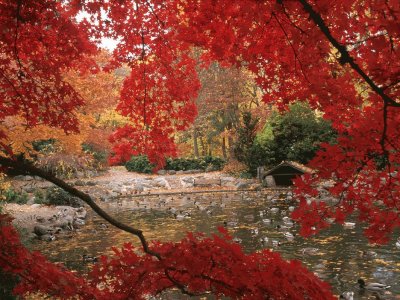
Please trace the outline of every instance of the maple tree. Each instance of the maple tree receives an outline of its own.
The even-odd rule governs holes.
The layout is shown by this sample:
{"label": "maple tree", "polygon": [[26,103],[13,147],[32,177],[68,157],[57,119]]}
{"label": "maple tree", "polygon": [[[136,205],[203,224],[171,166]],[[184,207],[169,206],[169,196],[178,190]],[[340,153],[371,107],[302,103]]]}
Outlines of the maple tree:
{"label": "maple tree", "polygon": [[[23,153],[28,157],[32,154],[37,154],[32,143],[36,141],[54,139],[59,150],[65,153],[82,154],[82,143],[96,143],[96,140],[93,141],[93,136],[97,136],[101,135],[101,129],[107,131],[107,127],[96,121],[108,110],[114,109],[117,102],[118,92],[123,78],[117,76],[113,73],[96,70],[96,72],[82,72],[78,70],[70,70],[62,73],[63,80],[68,84],[85,100],[80,107],[76,108],[76,118],[78,122],[77,131],[72,134],[64,132],[63,128],[58,128],[45,124],[39,124],[33,127],[26,126],[26,118],[20,115],[16,115],[7,116],[0,125],[0,130],[7,133],[8,138],[12,141],[11,147],[14,153]],[[97,68],[107,62],[109,55],[104,52],[100,52],[93,58],[96,64],[92,66]],[[104,143],[110,133],[109,131],[102,143]]]}
{"label": "maple tree", "polygon": [[[283,109],[296,100],[307,100],[310,106],[321,111],[338,133],[338,144],[324,145],[310,165],[319,171],[314,177],[306,176],[296,182],[300,205],[292,217],[301,222],[303,235],[313,234],[328,226],[331,218],[341,222],[357,209],[359,219],[370,225],[365,232],[372,241],[387,242],[392,232],[400,225],[399,146],[400,118],[398,113],[400,77],[399,49],[400,33],[400,3],[395,0],[347,0],[335,1],[289,0],[267,1],[245,0],[240,1],[126,0],[17,1],[0,0],[0,79],[0,123],[8,117],[21,117],[28,128],[44,124],[72,132],[78,130],[77,109],[83,102],[83,97],[61,76],[69,69],[94,70],[94,61],[89,58],[96,50],[93,42],[103,37],[114,38],[119,43],[106,70],[127,64],[132,71],[123,83],[118,111],[131,122],[118,130],[111,139],[116,143],[113,161],[127,160],[132,155],[146,153],[151,161],[161,167],[164,156],[173,156],[176,151],[172,137],[174,130],[185,130],[194,119],[197,111],[193,101],[200,86],[191,49],[194,45],[205,50],[201,58],[206,65],[214,60],[228,66],[245,67],[255,75],[256,81],[264,92],[263,100],[277,105]],[[117,254],[118,260],[102,260],[97,279],[89,283],[47,263],[20,247],[14,233],[2,216],[1,231],[1,266],[21,278],[20,293],[37,290],[61,297],[72,296],[102,298],[97,293],[114,292],[116,297],[127,298],[131,282],[142,293],[157,293],[174,285],[187,293],[207,290],[235,298],[244,297],[286,298],[271,283],[279,281],[292,298],[331,299],[330,292],[317,278],[298,266],[290,267],[275,254],[268,251],[243,257],[226,239],[189,237],[176,244],[157,244],[149,246],[140,230],[130,228],[111,219],[86,195],[31,166],[10,157],[8,134],[4,129],[0,134],[4,154],[0,158],[1,166],[48,179],[85,200],[94,210],[113,224],[138,236],[147,255],[137,257],[128,245]],[[325,179],[333,179],[335,183],[328,191],[339,199],[333,207],[320,200],[316,183]],[[108,276],[116,278],[110,290],[98,291],[95,285]],[[192,268],[191,262],[198,257],[213,264],[208,269]],[[75,16],[84,9],[89,15],[88,20],[76,21]],[[196,250],[213,248],[201,256]],[[36,262],[43,264],[40,270]]]}

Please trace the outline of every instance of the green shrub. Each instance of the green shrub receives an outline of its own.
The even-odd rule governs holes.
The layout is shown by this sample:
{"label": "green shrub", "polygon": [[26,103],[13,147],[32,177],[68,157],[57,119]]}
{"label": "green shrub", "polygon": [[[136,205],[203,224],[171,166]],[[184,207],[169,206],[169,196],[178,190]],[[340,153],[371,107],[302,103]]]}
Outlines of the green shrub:
{"label": "green shrub", "polygon": [[212,171],[221,170],[225,163],[225,160],[218,157],[207,156],[200,158],[167,158],[166,163],[165,169],[168,170],[182,171],[189,170],[205,170]]}
{"label": "green shrub", "polygon": [[4,194],[5,198],[5,201],[9,203],[24,204],[26,204],[28,200],[28,194],[24,192],[20,193],[11,188],[7,189]]}
{"label": "green shrub", "polygon": [[252,179],[253,177],[253,175],[249,172],[248,172],[244,171],[246,172],[242,172],[239,174],[239,178],[248,179]]}
{"label": "green shrub", "polygon": [[34,150],[39,152],[46,153],[51,153],[55,151],[56,145],[57,140],[52,138],[50,139],[38,140],[34,141],[31,143]]}
{"label": "green shrub", "polygon": [[224,166],[226,162],[224,159],[219,157],[205,156],[203,159],[205,163],[206,163],[208,167],[212,167],[214,171],[215,170],[221,170]]}
{"label": "green shrub", "polygon": [[275,112],[271,115],[263,130],[257,135],[252,146],[246,150],[247,155],[250,159],[243,161],[248,167],[250,172],[255,175],[258,166],[266,166],[271,167],[279,163],[284,160],[291,160],[306,164],[314,157],[319,148],[321,142],[335,143],[337,134],[328,121],[324,119],[306,104],[308,103],[298,102],[289,106],[289,110],[283,113]]}
{"label": "green shrub", "polygon": [[126,169],[131,172],[146,173],[152,173],[153,170],[155,166],[149,162],[148,158],[144,155],[139,155],[141,156],[132,156],[130,160],[125,164]]}
{"label": "green shrub", "polygon": [[173,158],[169,158],[166,160],[166,164],[165,169],[178,171],[183,170],[181,171],[188,170],[199,169],[203,170],[205,168],[204,167],[199,160],[193,159],[187,158],[189,159],[183,158],[177,158],[171,159]]}
{"label": "green shrub", "polygon": [[46,202],[51,205],[65,205],[75,207],[79,207],[83,206],[83,201],[78,198],[73,196],[67,192],[60,188],[56,187],[52,187],[47,190]]}
{"label": "green shrub", "polygon": [[107,160],[108,156],[108,152],[104,149],[96,149],[96,147],[94,145],[86,143],[85,143],[83,144],[82,145],[82,150],[86,153],[92,155],[93,159],[94,159],[95,163],[97,169],[104,169],[108,162]]}
{"label": "green shrub", "polygon": [[41,190],[36,190],[34,194],[34,203],[37,204],[49,204],[48,200],[46,198],[46,193]]}

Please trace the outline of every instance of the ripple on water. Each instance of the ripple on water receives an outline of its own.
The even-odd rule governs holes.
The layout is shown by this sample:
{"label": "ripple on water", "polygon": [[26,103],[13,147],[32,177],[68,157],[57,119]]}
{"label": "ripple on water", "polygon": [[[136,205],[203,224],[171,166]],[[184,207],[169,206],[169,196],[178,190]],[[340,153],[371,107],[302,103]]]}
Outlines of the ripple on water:
{"label": "ripple on water", "polygon": [[[382,246],[369,245],[362,234],[363,228],[358,223],[352,228],[345,229],[340,225],[335,224],[315,237],[305,239],[299,236],[297,224],[282,231],[276,225],[284,225],[285,214],[276,212],[291,211],[296,204],[294,201],[288,202],[284,194],[258,196],[251,194],[232,193],[228,194],[203,194],[161,197],[141,198],[130,201],[123,200],[120,205],[110,205],[106,208],[121,221],[143,230],[148,240],[176,241],[181,239],[190,231],[200,231],[208,234],[216,232],[216,227],[235,222],[235,226],[227,226],[230,234],[238,239],[247,252],[256,251],[268,247],[280,252],[285,259],[299,259],[320,278],[329,282],[334,287],[334,292],[338,294],[344,291],[355,291],[358,299],[369,299],[367,295],[359,295],[355,283],[360,276],[368,281],[381,281],[392,286],[391,293],[400,294],[400,250],[392,243]],[[120,246],[128,240],[139,247],[137,240],[127,233],[111,227],[102,228],[103,219],[90,215],[86,226],[69,238],[57,240],[50,243],[38,242],[34,244],[34,248],[41,251],[54,261],[64,262],[68,267],[83,271],[88,271],[88,264],[82,261],[82,254],[95,256],[112,254],[111,246]],[[176,219],[169,208],[174,208],[174,211],[190,214],[190,218]],[[376,257],[366,258],[360,253],[371,251],[376,252]],[[284,235],[285,231],[295,234],[293,241],[288,241]],[[266,242],[260,243],[261,237]],[[270,222],[262,221],[269,218]]]}

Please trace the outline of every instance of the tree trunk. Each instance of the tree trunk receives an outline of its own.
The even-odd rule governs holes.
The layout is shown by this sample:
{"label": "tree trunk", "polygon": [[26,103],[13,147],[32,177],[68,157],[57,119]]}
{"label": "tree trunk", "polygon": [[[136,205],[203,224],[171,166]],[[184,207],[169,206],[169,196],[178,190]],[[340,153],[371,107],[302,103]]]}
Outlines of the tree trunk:
{"label": "tree trunk", "polygon": [[224,159],[227,159],[226,142],[225,136],[224,135],[222,138],[222,152]]}
{"label": "tree trunk", "polygon": [[202,149],[201,153],[202,151],[202,156],[206,156],[206,149],[203,138],[201,136],[200,141]]}
{"label": "tree trunk", "polygon": [[196,127],[194,127],[193,130],[193,145],[194,151],[194,155],[197,159],[199,156],[198,139],[198,132]]}
{"label": "tree trunk", "polygon": [[235,157],[234,152],[234,143],[233,138],[230,134],[228,137],[229,151],[229,158],[231,158],[231,159]]}

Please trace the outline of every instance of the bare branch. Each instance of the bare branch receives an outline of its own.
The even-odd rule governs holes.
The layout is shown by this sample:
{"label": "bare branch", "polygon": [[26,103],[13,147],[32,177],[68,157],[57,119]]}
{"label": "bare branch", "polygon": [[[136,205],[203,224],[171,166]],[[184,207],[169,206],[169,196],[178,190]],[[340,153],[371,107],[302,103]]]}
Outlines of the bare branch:
{"label": "bare branch", "polygon": [[148,244],[141,230],[132,227],[122,223],[113,218],[100,207],[96,204],[94,200],[87,194],[77,189],[60,179],[34,166],[30,163],[22,160],[18,160],[4,157],[0,155],[0,163],[1,167],[8,168],[15,172],[22,175],[27,174],[40,177],[49,181],[66,191],[82,200],[86,203],[100,216],[108,222],[114,226],[122,230],[130,233],[137,236],[140,240],[144,252],[150,255],[154,256],[158,259],[161,260],[160,254],[149,249]]}

